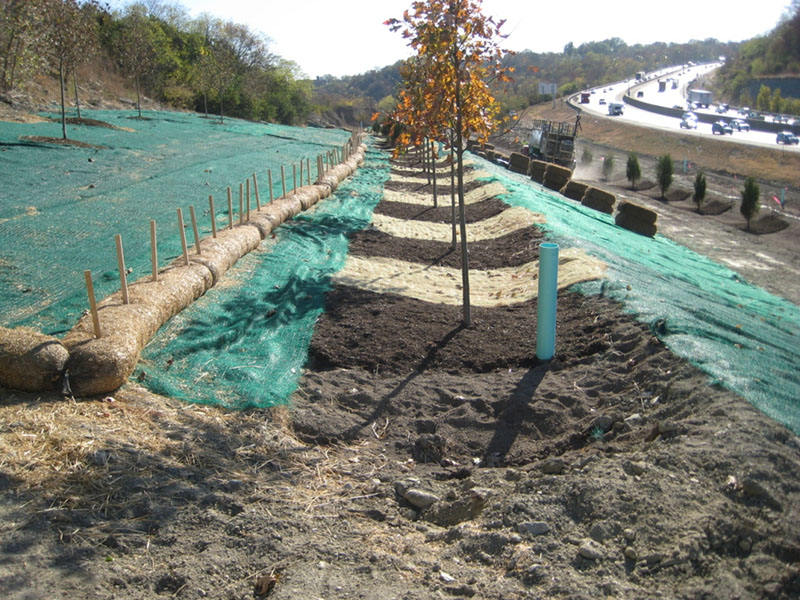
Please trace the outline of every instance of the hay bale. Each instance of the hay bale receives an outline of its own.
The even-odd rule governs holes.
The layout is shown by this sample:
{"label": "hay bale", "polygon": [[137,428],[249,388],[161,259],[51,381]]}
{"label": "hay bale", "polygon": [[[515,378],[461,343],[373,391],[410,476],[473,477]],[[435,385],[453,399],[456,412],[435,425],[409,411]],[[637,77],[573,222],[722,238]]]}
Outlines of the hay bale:
{"label": "hay bale", "polygon": [[68,358],[68,351],[58,339],[42,334],[31,328],[21,328],[11,329],[0,327],[0,386],[10,389],[35,392],[52,390],[56,389],[63,374]]}
{"label": "hay bale", "polygon": [[590,186],[588,186],[581,201],[583,205],[598,211],[608,214],[613,214],[613,207],[616,201],[616,197],[615,195],[600,189]]}
{"label": "hay bale", "polygon": [[619,226],[641,235],[653,238],[657,231],[657,227],[654,223],[650,223],[638,219],[629,213],[624,213],[618,212],[615,218],[615,223]]}
{"label": "hay bale", "polygon": [[638,221],[645,223],[655,223],[657,218],[657,213],[650,209],[628,202],[621,202],[617,209],[619,213],[623,213]]}
{"label": "hay bale", "polygon": [[581,201],[588,187],[588,184],[572,180],[570,180],[561,188],[560,193],[569,198],[574,200]]}
{"label": "hay bale", "polygon": [[509,170],[520,174],[527,175],[530,161],[529,157],[521,153],[513,152],[509,158]]}
{"label": "hay bale", "polygon": [[551,163],[547,165],[542,184],[549,189],[560,190],[571,179],[572,171],[568,168]]}
{"label": "hay bale", "polygon": [[548,163],[543,161],[532,160],[529,163],[529,171],[531,179],[539,183],[543,182],[546,169],[547,169]]}

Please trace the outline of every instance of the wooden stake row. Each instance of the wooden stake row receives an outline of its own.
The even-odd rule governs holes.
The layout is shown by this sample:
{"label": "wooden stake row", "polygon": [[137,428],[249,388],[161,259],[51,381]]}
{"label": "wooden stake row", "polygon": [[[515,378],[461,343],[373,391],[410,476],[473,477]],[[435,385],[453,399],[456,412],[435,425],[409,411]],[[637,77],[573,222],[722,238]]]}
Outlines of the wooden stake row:
{"label": "wooden stake row", "polygon": [[[324,155],[317,155],[317,184],[323,176],[333,164],[343,162],[349,158],[352,148],[357,147],[359,139],[355,133],[341,149],[335,148]],[[102,336],[91,270],[85,270],[84,275],[92,320],[94,337],[98,339]],[[129,304],[127,277],[121,234],[115,234],[115,241],[120,279],[120,286],[123,304]],[[239,225],[250,221],[251,195],[250,177],[245,184],[239,184]],[[150,219],[150,228],[152,281],[158,281],[157,225],[155,220]],[[178,225],[184,262],[188,266],[190,262],[182,208],[177,208]],[[190,205],[190,215],[196,254],[202,255],[201,240],[194,206]],[[218,233],[213,195],[208,196],[212,234],[212,238],[217,238]],[[231,188],[227,186],[228,218],[228,229],[233,229],[234,221],[232,194]],[[257,175],[253,172],[252,177],[257,212],[261,210],[261,206],[257,179]],[[287,196],[285,167],[281,165],[281,178],[282,198]],[[274,202],[272,171],[268,170],[269,203]],[[293,183],[292,193],[296,193],[298,187],[297,164],[292,164]],[[311,185],[310,158],[306,158],[305,167],[307,185]],[[299,165],[299,185],[303,185],[304,164],[301,158]]]}

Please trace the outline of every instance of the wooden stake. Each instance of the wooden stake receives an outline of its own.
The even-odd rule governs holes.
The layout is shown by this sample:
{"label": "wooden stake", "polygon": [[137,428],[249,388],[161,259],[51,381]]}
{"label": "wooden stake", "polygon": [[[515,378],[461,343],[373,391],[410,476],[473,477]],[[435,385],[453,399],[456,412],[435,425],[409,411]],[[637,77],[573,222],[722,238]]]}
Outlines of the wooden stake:
{"label": "wooden stake", "polygon": [[268,183],[269,191],[270,202],[271,204],[274,200],[273,193],[273,184],[271,170],[268,170]]}
{"label": "wooden stake", "polygon": [[190,215],[195,242],[196,248],[196,252],[199,256],[202,254],[201,250],[200,241],[195,211],[192,204],[190,207]]}
{"label": "wooden stake", "polygon": [[121,288],[123,304],[129,304],[127,281],[121,235],[117,233],[115,236],[118,264],[120,275]]}
{"label": "wooden stake", "polygon": [[300,163],[299,176],[300,185],[302,188],[303,184],[303,170],[304,166],[303,161],[301,158],[299,165]]}
{"label": "wooden stake", "polygon": [[293,172],[293,194],[296,193],[297,185],[297,173],[296,164],[292,164]]}
{"label": "wooden stake", "polygon": [[184,221],[181,207],[177,209],[179,229],[185,265],[188,266],[190,263],[189,259],[187,243],[184,228]]}
{"label": "wooden stake", "polygon": [[158,281],[157,235],[156,222],[155,220],[150,220],[151,253],[152,277],[153,282]]}
{"label": "wooden stake", "polygon": [[244,205],[243,190],[243,185],[241,182],[239,185],[239,223],[241,226],[244,222],[244,208],[243,203]]}
{"label": "wooden stake", "polygon": [[307,184],[307,185],[311,185],[310,164],[310,158],[307,158],[306,161]]}
{"label": "wooden stake", "polygon": [[215,209],[214,205],[213,196],[209,194],[209,207],[211,219],[212,231],[212,237],[217,239],[217,230],[215,214]]}
{"label": "wooden stake", "polygon": [[286,197],[286,189],[285,174],[285,170],[283,165],[281,165],[281,172],[282,192],[282,197]]}
{"label": "wooden stake", "polygon": [[94,291],[92,279],[90,270],[85,270],[84,274],[92,319],[94,336],[98,339],[101,338],[101,332],[99,318]]}
{"label": "wooden stake", "polygon": [[228,215],[229,213],[228,229],[233,229],[233,216],[232,195],[232,191],[230,187],[227,187]]}
{"label": "wooden stake", "polygon": [[246,181],[246,221],[249,222],[250,218],[251,195],[250,188],[250,181],[249,177]]}
{"label": "wooden stake", "polygon": [[254,192],[256,201],[257,211],[260,211],[261,209],[257,177],[256,173],[252,174],[254,188]]}

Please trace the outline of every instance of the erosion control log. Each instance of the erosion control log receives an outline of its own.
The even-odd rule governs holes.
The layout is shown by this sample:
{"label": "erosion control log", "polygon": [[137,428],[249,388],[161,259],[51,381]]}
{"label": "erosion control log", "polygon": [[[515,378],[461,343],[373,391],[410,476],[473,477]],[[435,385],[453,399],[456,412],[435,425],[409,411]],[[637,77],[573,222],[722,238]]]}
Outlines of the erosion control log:
{"label": "erosion control log", "polygon": [[[252,212],[248,223],[218,232],[218,238],[203,240],[203,255],[192,255],[187,265],[183,259],[177,259],[160,273],[156,282],[150,275],[129,286],[129,304],[124,304],[119,292],[97,304],[103,335],[99,340],[94,336],[90,316],[84,316],[64,338],[66,368],[72,389],[76,394],[89,395],[108,393],[123,385],[137,364],[142,350],[163,324],[209,290],[237,260],[255,248],[275,227],[329,195],[341,181],[353,173],[364,160],[366,148],[363,144],[345,162],[330,169],[321,179],[320,184],[299,188],[294,193]],[[64,370],[57,365],[48,367],[38,389],[52,389],[54,374]],[[6,381],[2,362],[0,362],[0,385],[24,390],[18,379]],[[15,355],[25,355],[24,349],[15,351]],[[19,367],[13,367],[11,374],[19,371]],[[32,338],[27,347],[37,340]]]}

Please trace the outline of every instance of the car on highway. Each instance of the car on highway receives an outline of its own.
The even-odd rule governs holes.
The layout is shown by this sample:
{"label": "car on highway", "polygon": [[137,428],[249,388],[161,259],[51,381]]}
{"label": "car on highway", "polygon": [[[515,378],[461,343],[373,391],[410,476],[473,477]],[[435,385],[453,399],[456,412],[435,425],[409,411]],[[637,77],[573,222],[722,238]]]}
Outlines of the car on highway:
{"label": "car on highway", "polygon": [[780,144],[791,145],[797,145],[800,143],[800,139],[790,131],[784,131],[778,133],[776,139],[776,143]]}
{"label": "car on highway", "polygon": [[731,128],[737,131],[750,131],[750,125],[746,122],[740,119],[735,119],[729,122]]}
{"label": "car on highway", "polygon": [[727,108],[723,105],[718,105],[715,110],[719,114],[723,114],[727,112]]}
{"label": "car on highway", "polygon": [[697,118],[683,118],[680,123],[680,128],[691,129],[697,129]]}
{"label": "car on highway", "polygon": [[607,102],[605,98],[600,98],[599,101],[599,105],[605,105]]}
{"label": "car on highway", "polygon": [[724,121],[720,120],[713,123],[712,126],[712,134],[716,134],[718,133],[722,135],[727,134],[733,135],[733,128],[729,124]]}

